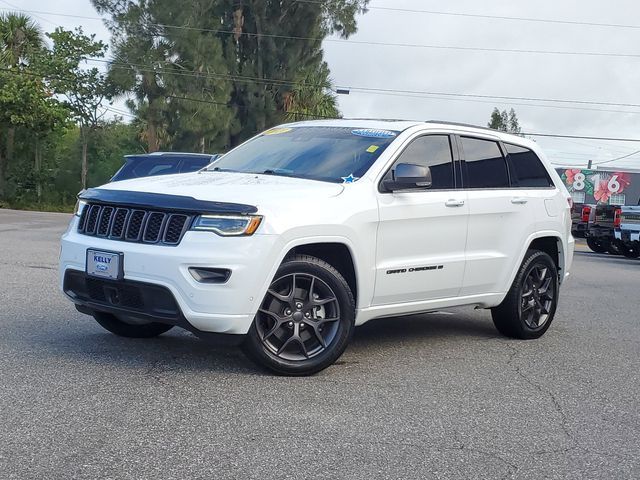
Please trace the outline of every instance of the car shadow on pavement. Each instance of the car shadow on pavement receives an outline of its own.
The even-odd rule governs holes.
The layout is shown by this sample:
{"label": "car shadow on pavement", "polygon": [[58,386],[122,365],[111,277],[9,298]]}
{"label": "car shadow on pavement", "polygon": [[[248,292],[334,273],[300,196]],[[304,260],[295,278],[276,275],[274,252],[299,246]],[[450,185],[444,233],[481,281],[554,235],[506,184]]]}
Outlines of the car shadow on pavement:
{"label": "car shadow on pavement", "polygon": [[[72,325],[76,321],[66,322],[50,320],[39,332],[13,338],[14,342],[30,344],[30,350],[45,361],[66,361],[147,372],[153,369],[176,372],[203,371],[214,373],[264,376],[270,374],[247,359],[238,347],[211,344],[183,330],[176,328],[158,337],[149,339],[132,339],[120,337],[99,330],[92,325]],[[471,339],[485,340],[499,337],[486,314],[471,311],[462,313],[457,312],[449,313],[443,312],[374,320],[356,329],[353,341],[349,348],[350,352],[366,351],[372,348],[379,350],[396,349],[398,345],[413,345],[423,348],[431,348],[438,344],[463,342]]]}
{"label": "car shadow on pavement", "polygon": [[401,343],[439,343],[443,341],[468,341],[470,337],[477,339],[484,340],[500,337],[487,314],[467,309],[463,310],[457,309],[456,311],[446,312],[439,312],[373,320],[357,328],[352,343],[352,348],[367,348],[374,345],[380,348]]}

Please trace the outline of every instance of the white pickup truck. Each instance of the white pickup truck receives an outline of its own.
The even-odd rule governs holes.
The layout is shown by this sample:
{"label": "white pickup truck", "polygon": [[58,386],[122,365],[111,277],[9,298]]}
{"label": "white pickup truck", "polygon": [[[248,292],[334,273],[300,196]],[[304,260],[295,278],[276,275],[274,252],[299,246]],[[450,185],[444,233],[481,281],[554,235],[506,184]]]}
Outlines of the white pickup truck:
{"label": "white pickup truck", "polygon": [[539,338],[549,327],[556,311],[560,285],[569,274],[575,245],[571,234],[570,195],[536,144],[523,138],[467,125],[431,122],[364,120],[333,120],[288,124],[269,130],[242,144],[199,172],[114,182],[81,194],[76,214],[62,240],[60,260],[60,287],[81,312],[91,315],[108,331],[128,337],[152,337],[179,325],[203,337],[223,334],[241,344],[252,359],[282,375],[308,375],[328,367],[344,352],[356,326],[377,318],[432,311],[462,305],[491,309],[496,328],[505,335],[523,339]]}
{"label": "white pickup truck", "polygon": [[615,228],[615,237],[622,253],[629,258],[636,258],[640,257],[640,200],[638,206],[622,206],[616,211]]}

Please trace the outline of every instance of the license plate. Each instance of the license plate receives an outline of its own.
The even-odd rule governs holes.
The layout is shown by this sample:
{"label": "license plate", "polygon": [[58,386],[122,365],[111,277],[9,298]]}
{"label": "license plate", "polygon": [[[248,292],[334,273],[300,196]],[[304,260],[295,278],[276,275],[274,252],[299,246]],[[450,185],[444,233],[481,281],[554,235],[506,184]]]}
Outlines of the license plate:
{"label": "license plate", "polygon": [[99,250],[87,249],[86,268],[86,272],[88,275],[108,279],[119,280],[123,278],[123,253],[109,252]]}

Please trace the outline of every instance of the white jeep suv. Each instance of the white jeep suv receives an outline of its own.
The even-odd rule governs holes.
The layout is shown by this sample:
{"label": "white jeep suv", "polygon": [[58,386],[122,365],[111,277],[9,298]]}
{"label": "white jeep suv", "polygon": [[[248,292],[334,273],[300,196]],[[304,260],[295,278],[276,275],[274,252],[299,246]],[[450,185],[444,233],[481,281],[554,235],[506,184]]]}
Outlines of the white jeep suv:
{"label": "white jeep suv", "polygon": [[310,375],[331,365],[345,350],[355,327],[376,318],[425,312],[463,305],[490,308],[497,330],[513,338],[539,338],[549,327],[555,314],[561,282],[569,275],[575,245],[571,235],[570,196],[536,144],[523,138],[481,128],[449,123],[359,120],[334,120],[287,124],[267,131],[246,142],[197,173],[145,178],[113,183],[81,193],[76,214],[61,241],[60,280],[63,291],[82,313],[90,314],[109,331],[126,337],[153,337],[179,325],[202,337],[224,336],[241,344],[251,358],[280,374]]}

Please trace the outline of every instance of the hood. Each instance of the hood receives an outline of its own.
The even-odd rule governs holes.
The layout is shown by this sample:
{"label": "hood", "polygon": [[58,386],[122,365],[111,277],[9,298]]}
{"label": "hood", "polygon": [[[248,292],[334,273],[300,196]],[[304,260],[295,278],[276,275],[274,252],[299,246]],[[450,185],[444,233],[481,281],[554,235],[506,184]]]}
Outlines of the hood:
{"label": "hood", "polygon": [[101,186],[100,190],[116,190],[192,197],[198,200],[213,202],[236,203],[256,206],[259,210],[263,206],[280,205],[287,201],[298,201],[304,198],[323,199],[339,196],[344,190],[344,185],[296,178],[265,175],[227,172],[201,172],[140,178],[111,183]]}

